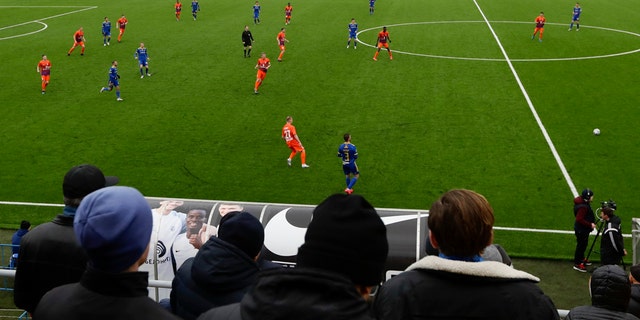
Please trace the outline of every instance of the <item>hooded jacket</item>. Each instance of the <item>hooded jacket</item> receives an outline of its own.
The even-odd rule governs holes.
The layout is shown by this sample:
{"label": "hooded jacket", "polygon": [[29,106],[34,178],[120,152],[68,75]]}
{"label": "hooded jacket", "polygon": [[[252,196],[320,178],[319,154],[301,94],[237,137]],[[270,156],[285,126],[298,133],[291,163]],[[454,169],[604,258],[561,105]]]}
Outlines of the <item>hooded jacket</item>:
{"label": "hooded jacket", "polygon": [[560,319],[557,310],[552,301],[536,284],[540,279],[525,272],[514,269],[500,262],[491,261],[471,262],[450,260],[435,256],[427,256],[408,267],[406,271],[390,279],[378,290],[374,304],[374,312],[377,319],[386,320],[435,319]]}
{"label": "hooded jacket", "polygon": [[581,197],[579,196],[574,199],[574,214],[575,218],[574,229],[577,232],[587,232],[587,233],[592,231],[592,223],[595,223],[595,215],[589,203]]}
{"label": "hooded jacket", "polygon": [[286,320],[290,319],[303,320],[373,320],[369,314],[369,306],[356,289],[355,285],[346,277],[339,274],[318,269],[298,267],[269,270],[262,272],[259,277],[256,286],[238,303],[210,310],[199,317],[198,320]]}
{"label": "hooded jacket", "polygon": [[620,264],[621,260],[624,255],[624,243],[623,236],[620,229],[621,227],[621,221],[618,216],[611,214],[611,215],[605,225],[604,230],[602,233],[600,248],[601,262],[603,264]]}
{"label": "hooded jacket", "polygon": [[216,237],[211,237],[200,249],[196,256],[185,261],[178,271],[172,283],[171,304],[174,313],[187,320],[196,318],[202,313],[212,308],[239,302],[250,287],[256,280],[259,269],[258,264],[240,249],[229,243]]}
{"label": "hooded jacket", "polygon": [[631,289],[629,280],[626,273],[621,267],[614,265],[605,265],[595,270],[590,282],[590,287],[592,306],[582,306],[571,309],[565,320],[602,320],[639,319],[631,314],[626,313],[629,302]]}
{"label": "hooded jacket", "polygon": [[627,307],[627,312],[632,314],[636,316],[636,317],[640,317],[640,284],[632,284],[631,287],[631,296],[628,308]]}

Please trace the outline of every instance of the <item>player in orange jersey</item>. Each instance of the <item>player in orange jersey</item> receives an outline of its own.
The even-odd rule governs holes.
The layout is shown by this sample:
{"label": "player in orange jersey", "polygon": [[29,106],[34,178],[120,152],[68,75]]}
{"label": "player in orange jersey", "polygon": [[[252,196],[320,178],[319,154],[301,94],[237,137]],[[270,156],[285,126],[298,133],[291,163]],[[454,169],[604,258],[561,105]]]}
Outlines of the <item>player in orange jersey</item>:
{"label": "player in orange jersey", "polygon": [[38,63],[37,68],[37,72],[39,72],[41,76],[41,82],[42,80],[41,89],[41,93],[44,94],[46,93],[46,87],[48,86],[50,78],[50,74],[51,64],[46,55],[42,55],[42,60]]}
{"label": "player in orange jersey", "polygon": [[282,60],[283,55],[285,51],[285,43],[290,41],[286,38],[285,32],[286,32],[285,28],[281,28],[281,31],[278,33],[277,38],[277,42],[280,49],[280,53],[278,57],[278,61],[281,62]]}
{"label": "player in orange jersey", "polygon": [[285,8],[285,24],[287,25],[290,23],[291,19],[292,11],[293,9],[290,2],[289,2]]}
{"label": "player in orange jersey", "polygon": [[84,55],[85,47],[84,41],[85,43],[85,41],[83,29],[81,26],[73,35],[74,43],[73,45],[68,52],[68,57],[72,53],[77,46],[81,46],[82,47],[81,51],[81,55]]}
{"label": "player in orange jersey", "polygon": [[537,32],[538,33],[539,31],[539,42],[542,42],[543,34],[544,30],[544,26],[546,22],[546,19],[543,12],[540,12],[539,16],[535,19],[536,26],[534,30],[534,32],[531,38],[533,41]]}
{"label": "player in orange jersey", "polygon": [[291,116],[286,116],[286,123],[282,130],[282,137],[285,141],[287,145],[292,152],[291,153],[287,160],[288,166],[291,166],[292,160],[299,151],[301,155],[302,168],[307,168],[310,166],[306,164],[306,154],[305,149],[302,144],[297,134],[295,127],[292,125],[293,119]]}
{"label": "player in orange jersey", "polygon": [[262,52],[259,58],[255,67],[255,69],[258,69],[257,76],[254,88],[254,93],[258,95],[258,89],[261,85],[265,77],[268,70],[271,66],[270,61],[266,56],[266,53]]}
{"label": "player in orange jersey", "polygon": [[376,41],[377,50],[375,54],[374,55],[373,60],[377,61],[377,58],[380,51],[382,47],[386,48],[389,54],[390,61],[391,60],[393,60],[392,53],[389,47],[389,43],[391,43],[391,40],[390,40],[388,31],[386,26],[384,26],[382,31],[378,33],[377,43]]}
{"label": "player in orange jersey", "polygon": [[175,13],[176,21],[178,21],[180,20],[180,16],[182,8],[182,4],[181,4],[180,0],[176,0],[176,2],[174,6],[175,8]]}
{"label": "player in orange jersey", "polygon": [[124,14],[123,14],[120,19],[117,20],[117,24],[119,29],[118,42],[121,42],[122,37],[125,31],[126,26],[128,23],[128,21]]}

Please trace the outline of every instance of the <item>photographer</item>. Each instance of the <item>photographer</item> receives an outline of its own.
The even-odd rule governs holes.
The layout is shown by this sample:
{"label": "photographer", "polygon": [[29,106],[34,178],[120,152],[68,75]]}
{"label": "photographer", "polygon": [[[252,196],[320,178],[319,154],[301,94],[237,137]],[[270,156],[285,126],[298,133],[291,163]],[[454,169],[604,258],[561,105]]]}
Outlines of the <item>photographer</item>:
{"label": "photographer", "polygon": [[584,253],[588,245],[588,240],[590,232],[596,227],[595,222],[595,215],[590,205],[593,199],[594,192],[588,188],[583,190],[580,196],[574,198],[574,214],[575,218],[574,229],[577,243],[574,258],[574,264],[573,269],[580,272],[587,272],[586,266],[592,264],[587,260],[585,258]]}
{"label": "photographer", "polygon": [[616,206],[615,202],[611,201],[606,202],[602,202],[602,205],[600,215],[601,219],[605,221],[605,225],[600,244],[601,265],[614,264],[622,264],[622,257],[628,253],[624,247],[623,236],[621,232],[621,219],[614,214],[617,207]]}

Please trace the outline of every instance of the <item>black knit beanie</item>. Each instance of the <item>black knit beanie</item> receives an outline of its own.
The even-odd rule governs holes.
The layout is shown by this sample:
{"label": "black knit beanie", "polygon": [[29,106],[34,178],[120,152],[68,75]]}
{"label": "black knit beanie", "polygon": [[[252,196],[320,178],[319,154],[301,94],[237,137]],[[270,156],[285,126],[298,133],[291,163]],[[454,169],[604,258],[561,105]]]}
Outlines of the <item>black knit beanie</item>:
{"label": "black knit beanie", "polygon": [[264,240],[264,230],[262,225],[259,220],[248,212],[230,212],[221,219],[218,232],[218,238],[227,242],[235,246],[243,251],[252,259],[256,257],[262,248]]}
{"label": "black knit beanie", "polygon": [[305,243],[299,248],[297,258],[297,266],[317,268],[334,272],[344,275],[351,279],[354,284],[370,286],[379,284],[382,279],[388,251],[388,245],[385,226],[372,205],[364,197],[357,195],[336,194],[327,198],[314,209],[313,216],[305,235]]}

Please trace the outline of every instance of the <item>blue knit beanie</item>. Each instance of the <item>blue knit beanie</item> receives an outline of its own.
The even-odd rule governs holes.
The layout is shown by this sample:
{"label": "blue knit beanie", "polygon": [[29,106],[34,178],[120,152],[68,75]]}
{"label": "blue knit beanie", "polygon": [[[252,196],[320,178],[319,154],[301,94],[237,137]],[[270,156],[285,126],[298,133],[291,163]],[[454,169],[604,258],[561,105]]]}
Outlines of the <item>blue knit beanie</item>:
{"label": "blue knit beanie", "polygon": [[74,231],[80,244],[85,250],[93,267],[104,272],[119,273],[130,267],[142,256],[150,242],[150,237],[152,229],[152,217],[151,208],[142,194],[132,187],[113,186],[100,189],[91,193],[82,200],[74,218]]}

